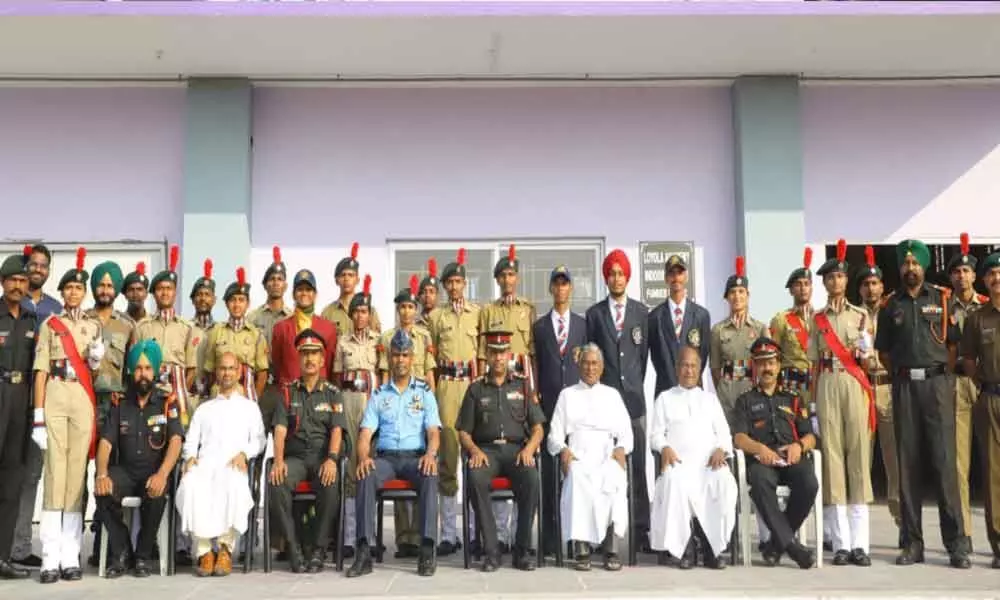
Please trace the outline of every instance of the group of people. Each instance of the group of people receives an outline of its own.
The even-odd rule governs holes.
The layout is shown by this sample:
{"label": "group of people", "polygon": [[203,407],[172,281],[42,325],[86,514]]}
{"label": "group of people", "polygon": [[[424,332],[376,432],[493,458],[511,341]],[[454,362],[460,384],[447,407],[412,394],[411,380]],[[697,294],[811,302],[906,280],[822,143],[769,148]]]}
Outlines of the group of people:
{"label": "group of people", "polygon": [[[465,250],[439,274],[435,260],[395,296],[396,326],[383,331],[372,301],[370,276],[359,290],[358,244],[333,270],[341,296],[322,311],[315,310],[317,278],[309,269],[289,274],[277,248],[263,278],[266,304],[249,311],[250,286],[242,268],[223,294],[229,318],[213,323],[216,288],[210,259],[190,290],[196,316],[190,321],[175,314],[178,249],[172,246],[167,268],[149,278],[142,263],[126,275],[111,261],[85,271],[85,250],[59,281],[60,302],[42,293],[52,256],[39,244],[0,264],[0,579],[24,578],[36,566],[42,583],[79,579],[87,464],[95,458],[96,521],[108,531],[109,577],[150,574],[157,527],[166,510],[178,510],[180,541],[200,576],[227,575],[252,518],[251,470],[273,436],[273,458],[266,477],[274,544],[293,572],[320,572],[333,545],[341,501],[346,503],[345,557],[353,558],[347,577],[371,573],[377,492],[390,480],[407,480],[418,501],[395,506],[396,558],[416,558],[420,575],[433,575],[439,557],[461,549],[456,500],[464,461],[482,570],[495,571],[508,551],[515,569],[534,569],[533,552],[551,555],[568,543],[577,569],[588,570],[595,550],[608,571],[622,569],[617,543],[625,535],[683,569],[698,563],[720,569],[734,528],[737,484],[729,465],[737,448],[749,457],[747,477],[758,517],[763,563],[775,566],[784,554],[805,569],[818,557],[794,538],[820,492],[833,565],[870,565],[871,442],[877,430],[887,471],[890,509],[900,529],[898,565],[923,561],[921,451],[929,448],[945,546],[954,568],[970,567],[968,475],[973,413],[986,469],[986,519],[995,568],[1000,568],[1000,375],[1000,252],[978,264],[963,234],[961,252],[948,264],[953,290],[925,282],[930,253],[922,242],[907,239],[896,247],[902,288],[886,295],[871,249],[856,281],[864,307],[846,302],[849,269],[844,242],[817,271],[828,293],[825,307],[813,311],[811,256],[787,278],[793,305],[766,324],[749,316],[749,285],[742,257],[723,288],[730,315],[712,326],[707,310],[686,297],[687,266],[682,256],[670,256],[663,267],[670,298],[652,311],[626,294],[632,268],[624,251],[612,250],[601,265],[609,295],[579,316],[569,311],[574,278],[564,265],[551,272],[552,310],[538,318],[533,304],[516,294],[520,266],[514,246],[493,268],[501,297],[481,308],[465,300]],[[316,522],[302,541],[292,498],[303,481],[316,496]],[[31,555],[31,508],[40,472],[44,473],[40,558]],[[140,531],[134,548],[122,516],[122,499],[140,496]],[[650,361],[656,371],[653,413],[647,423],[644,379]],[[491,491],[498,476],[508,480],[515,504],[492,502]],[[657,459],[656,484],[650,496],[645,477],[648,447]],[[532,529],[541,493],[542,548],[532,548]],[[811,462],[814,447],[822,450],[824,481],[816,481]],[[775,495],[780,484],[792,489],[784,510]],[[990,297],[974,293],[977,268]],[[120,292],[129,300],[124,314],[112,306]],[[700,385],[707,364],[716,393]],[[88,283],[95,301],[91,309],[81,307]],[[146,314],[145,302],[151,291],[157,310]],[[294,307],[284,303],[290,277]]]}

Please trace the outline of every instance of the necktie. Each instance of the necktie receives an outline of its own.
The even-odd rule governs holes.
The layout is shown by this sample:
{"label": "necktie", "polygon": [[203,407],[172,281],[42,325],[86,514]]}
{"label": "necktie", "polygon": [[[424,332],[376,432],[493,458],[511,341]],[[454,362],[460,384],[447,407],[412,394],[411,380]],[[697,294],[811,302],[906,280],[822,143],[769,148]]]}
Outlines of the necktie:
{"label": "necktie", "polygon": [[616,305],[615,322],[615,326],[619,338],[622,332],[624,324],[624,305],[621,303],[617,303]]}
{"label": "necktie", "polygon": [[568,335],[565,325],[565,320],[561,315],[558,319],[557,338],[559,348],[560,356],[565,356],[566,350],[567,349]]}
{"label": "necktie", "polygon": [[681,308],[677,307],[674,312],[674,321],[675,335],[679,340],[682,332],[683,320],[683,314]]}

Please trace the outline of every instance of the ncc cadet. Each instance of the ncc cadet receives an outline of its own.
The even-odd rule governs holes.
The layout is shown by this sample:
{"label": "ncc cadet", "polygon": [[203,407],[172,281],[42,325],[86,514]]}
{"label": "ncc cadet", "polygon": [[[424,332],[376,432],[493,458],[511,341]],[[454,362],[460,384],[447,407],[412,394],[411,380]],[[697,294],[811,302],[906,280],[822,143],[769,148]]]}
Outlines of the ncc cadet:
{"label": "ncc cadet", "polygon": [[438,551],[439,556],[451,554],[461,547],[456,524],[457,518],[458,468],[460,463],[458,433],[455,427],[462,402],[470,383],[476,377],[479,322],[479,307],[465,299],[466,276],[465,249],[460,247],[455,261],[446,265],[442,273],[442,281],[448,297],[448,304],[431,313],[429,327],[432,347],[436,350],[436,394],[442,423],[440,492],[442,496],[441,509],[441,541]]}
{"label": "ncc cadet", "polygon": [[[819,487],[808,453],[816,444],[808,414],[800,397],[778,387],[780,348],[773,339],[760,338],[751,349],[757,386],[738,398],[733,421],[734,446],[756,459],[748,460],[747,477],[753,502],[771,532],[770,540],[761,548],[766,566],[776,566],[785,552],[803,569],[814,567],[816,560],[815,552],[798,542],[794,537],[811,510]],[[791,492],[784,512],[780,509],[776,491],[779,485],[789,486]]]}
{"label": "ncc cadet", "polygon": [[135,496],[142,498],[140,509],[140,527],[134,552],[133,574],[137,577],[149,577],[157,533],[164,510],[169,508],[165,497],[174,467],[180,455],[183,433],[178,411],[171,397],[155,387],[162,353],[154,340],[145,340],[132,347],[128,353],[129,389],[121,398],[117,397],[101,429],[100,440],[96,458],[95,491],[100,519],[108,531],[109,564],[106,571],[107,578],[116,578],[124,574],[131,548],[129,529],[123,519],[121,502],[124,497]]}
{"label": "ncc cadet", "polygon": [[965,373],[969,373],[980,386],[980,396],[974,410],[976,429],[983,471],[986,529],[993,556],[992,569],[1000,569],[1000,251],[987,256],[981,267],[982,279],[989,293],[988,302],[967,317],[963,333],[962,346]]}
{"label": "ncc cadet", "polygon": [[28,279],[25,267],[30,251],[23,255],[13,255],[6,258],[0,266],[0,282],[3,288],[3,300],[0,304],[0,579],[21,579],[29,577],[29,571],[11,563],[11,552],[19,509],[19,502],[23,479],[27,478],[26,441],[30,425],[28,420],[31,401],[30,376],[35,350],[36,315],[21,304],[28,290]]}
{"label": "ncc cadet", "polygon": [[875,346],[892,379],[893,413],[896,427],[900,480],[903,549],[896,562],[902,566],[924,561],[924,540],[922,528],[922,474],[927,469],[921,455],[927,450],[931,461],[931,470],[938,475],[935,481],[942,537],[954,568],[970,568],[970,539],[964,535],[955,456],[955,381],[951,370],[955,363],[958,328],[949,312],[951,291],[925,282],[925,272],[930,263],[930,251],[921,241],[908,239],[897,244],[896,251],[903,289],[891,298],[881,313]]}
{"label": "ncc cadet", "polygon": [[[371,277],[366,274],[362,293],[355,294],[351,301],[352,331],[339,339],[334,360],[333,371],[341,389],[346,427],[346,435],[351,447],[355,447],[361,420],[370,395],[380,385],[377,371],[378,357],[378,337],[369,327],[372,298],[370,289]],[[356,458],[352,452],[346,478],[345,538],[347,544],[352,544],[356,534],[355,511],[355,474],[357,465]],[[345,559],[353,555],[353,546],[346,546]]]}
{"label": "ncc cadet", "polygon": [[421,311],[416,321],[418,325],[429,328],[430,316],[433,311],[437,306],[438,290],[440,283],[438,276],[438,269],[436,259],[432,257],[428,261],[427,265],[428,269],[428,274],[420,281],[420,292],[419,296]]}
{"label": "ncc cadet", "polygon": [[[339,390],[324,379],[325,342],[317,332],[306,329],[295,338],[300,358],[301,377],[293,383],[282,386],[273,421],[274,441],[274,461],[269,476],[269,490],[272,513],[287,541],[290,568],[294,573],[322,571],[327,549],[333,537],[340,499],[336,483],[345,427],[344,406]],[[317,521],[314,525],[311,556],[307,565],[303,562],[303,555],[296,540],[296,529],[292,507],[292,493],[301,482],[309,480],[316,495]]]}
{"label": "ncc cadet", "polygon": [[[272,336],[274,325],[279,321],[293,315],[293,309],[285,305],[284,297],[288,286],[286,265],[282,260],[280,248],[275,245],[272,250],[272,264],[266,269],[262,282],[267,294],[267,301],[249,313],[247,320],[263,334],[269,348],[272,347]],[[274,365],[272,362],[269,383],[274,383]]]}
{"label": "ncc cadet", "polygon": [[203,268],[203,275],[196,280],[192,288],[190,297],[195,309],[195,316],[192,322],[191,344],[195,355],[196,364],[194,382],[190,388],[189,407],[192,414],[202,401],[209,398],[208,380],[204,373],[205,367],[208,333],[215,325],[212,313],[216,300],[216,283],[212,277],[212,271],[213,265],[211,259],[206,259]]}
{"label": "ncc cadet", "polygon": [[495,477],[502,476],[510,479],[518,511],[516,532],[513,548],[513,566],[527,572],[535,569],[530,556],[532,529],[540,491],[534,457],[542,441],[545,418],[539,405],[526,396],[522,380],[512,379],[508,369],[511,331],[494,331],[484,334],[487,351],[488,372],[469,386],[464,397],[457,425],[463,450],[469,455],[470,479],[472,498],[483,539],[484,559],[482,570],[488,572],[495,571],[501,563],[491,497],[491,484]]}
{"label": "ncc cadet", "polygon": [[45,453],[44,495],[40,526],[43,555],[40,578],[41,583],[54,583],[60,579],[74,581],[82,578],[79,558],[83,533],[83,491],[88,459],[93,457],[96,438],[96,401],[92,374],[100,364],[105,352],[99,319],[86,316],[81,305],[85,295],[88,273],[83,269],[86,251],[82,248],[77,250],[76,266],[65,273],[58,285],[65,305],[60,315],[51,315],[40,327],[34,363],[34,423],[32,438]]}
{"label": "ncc cadet", "polygon": [[834,565],[870,566],[870,530],[869,505],[873,500],[871,486],[871,438],[876,426],[876,414],[872,389],[866,373],[873,349],[866,311],[848,303],[846,298],[848,266],[846,259],[846,243],[841,238],[838,242],[835,258],[826,261],[816,272],[823,280],[828,297],[826,307],[815,313],[807,354],[814,367],[813,394],[818,412],[819,434],[822,445],[823,472],[825,477],[823,488],[825,521],[830,523]]}
{"label": "ncc cadet", "polygon": [[156,274],[150,281],[148,286],[152,289],[157,309],[156,313],[148,316],[138,323],[133,331],[131,343],[151,339],[156,341],[163,354],[163,361],[161,365],[160,382],[165,392],[173,394],[178,404],[182,424],[186,428],[191,414],[187,390],[193,385],[196,366],[196,356],[193,343],[193,329],[190,322],[176,314],[175,305],[178,277],[176,271],[179,258],[179,248],[175,245],[170,248],[168,268]]}
{"label": "ncc cadet", "polygon": [[[420,528],[421,543],[418,554],[418,575],[431,576],[436,570],[435,540],[438,522],[438,454],[441,424],[434,393],[424,381],[414,377],[411,371],[414,348],[411,336],[401,329],[396,331],[390,343],[391,378],[381,385],[368,403],[362,420],[357,449],[357,549],[354,562],[345,575],[349,578],[372,573],[372,561],[369,543],[374,541],[375,494],[389,479],[398,478],[409,480],[418,492],[417,511]],[[378,433],[374,457],[372,453],[372,439]]]}
{"label": "ncc cadet", "polygon": [[737,257],[735,273],[728,278],[725,286],[724,297],[729,305],[730,311],[729,317],[713,326],[711,332],[710,357],[710,367],[717,395],[728,420],[731,420],[736,400],[741,394],[753,388],[750,349],[757,339],[768,335],[766,325],[750,316],[748,311],[749,283],[746,276],[744,257]]}
{"label": "ncc cadet", "polygon": [[[351,248],[350,255],[340,260],[335,267],[335,280],[340,290],[339,299],[327,306],[321,313],[323,318],[333,322],[337,326],[337,335],[343,335],[350,331],[351,325],[349,310],[351,300],[354,295],[359,279],[359,263],[357,259],[359,247],[358,243],[354,242]],[[370,321],[370,328],[377,333],[381,333],[381,324],[376,310],[372,306]]]}
{"label": "ncc cadet", "polygon": [[[899,499],[899,479],[892,408],[890,379],[876,352],[869,361],[868,377],[874,392],[877,421],[877,433],[886,475],[887,502],[889,511],[897,528],[900,524]],[[884,295],[883,273],[876,263],[873,246],[867,246],[865,250],[866,258],[866,267],[859,272],[857,283],[864,308],[867,312],[869,324],[872,328],[873,337],[877,335],[879,316],[892,293]]]}
{"label": "ncc cadet", "polygon": [[[263,334],[245,319],[249,301],[250,286],[246,280],[244,268],[240,267],[237,271],[237,279],[226,288],[224,298],[230,318],[224,323],[219,323],[208,332],[206,344],[204,369],[209,381],[213,383],[216,365],[224,354],[231,353],[236,356],[240,364],[240,383],[245,391],[246,397],[256,402],[263,392],[267,381],[268,365],[268,346]],[[217,394],[212,389],[209,396],[213,397]]]}
{"label": "ncc cadet", "polygon": [[146,264],[143,262],[138,262],[134,271],[127,274],[124,279],[122,286],[122,293],[125,295],[127,302],[126,314],[137,324],[147,317],[146,303],[149,289],[149,282],[146,272]]}
{"label": "ncc cadet", "polygon": [[780,384],[782,388],[805,399],[809,398],[811,366],[807,356],[809,336],[813,320],[812,293],[812,248],[805,248],[803,266],[792,271],[785,284],[793,300],[792,308],[783,310],[773,317],[770,323],[769,330],[780,348],[781,364]]}
{"label": "ncc cadet", "polygon": [[[390,369],[389,350],[390,342],[396,331],[406,331],[413,346],[412,374],[424,382],[433,392],[435,360],[429,332],[424,328],[415,324],[418,302],[418,281],[416,275],[412,275],[408,288],[400,291],[394,299],[397,309],[398,326],[387,331],[382,335],[379,344],[379,359],[378,366],[382,381],[389,381]],[[394,516],[397,547],[396,558],[416,557],[420,542],[419,533],[410,514],[410,503],[400,501],[395,503]]]}
{"label": "ncc cadet", "polygon": [[[964,534],[971,539],[973,525],[970,505],[969,482],[973,435],[973,419],[974,409],[979,393],[973,377],[974,373],[964,373],[963,361],[959,360],[955,365],[956,379],[956,420],[955,424],[957,477],[962,510]],[[977,258],[970,254],[969,235],[963,232],[960,236],[960,253],[951,258],[947,266],[952,288],[952,304],[948,307],[961,334],[969,315],[989,303],[989,298],[977,293],[974,288],[976,278]],[[958,348],[959,356],[964,355],[960,339]]]}

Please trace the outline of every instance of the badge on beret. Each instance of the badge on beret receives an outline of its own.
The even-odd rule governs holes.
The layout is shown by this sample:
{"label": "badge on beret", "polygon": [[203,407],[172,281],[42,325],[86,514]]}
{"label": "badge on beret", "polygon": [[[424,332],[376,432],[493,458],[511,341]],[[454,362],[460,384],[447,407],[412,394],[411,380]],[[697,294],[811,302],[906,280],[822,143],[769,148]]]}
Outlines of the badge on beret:
{"label": "badge on beret", "polygon": [[640,326],[636,326],[631,329],[631,334],[633,341],[636,345],[641,344],[643,338],[642,327]]}
{"label": "badge on beret", "polygon": [[689,345],[695,348],[700,347],[700,341],[701,343],[700,335],[700,331],[697,329],[693,329],[689,331],[687,338]]}
{"label": "badge on beret", "polygon": [[178,418],[178,410],[175,408],[173,408],[168,411],[168,417],[171,418]]}
{"label": "badge on beret", "polygon": [[309,272],[306,270],[301,270],[297,273],[296,278],[301,278],[303,279],[308,277]]}

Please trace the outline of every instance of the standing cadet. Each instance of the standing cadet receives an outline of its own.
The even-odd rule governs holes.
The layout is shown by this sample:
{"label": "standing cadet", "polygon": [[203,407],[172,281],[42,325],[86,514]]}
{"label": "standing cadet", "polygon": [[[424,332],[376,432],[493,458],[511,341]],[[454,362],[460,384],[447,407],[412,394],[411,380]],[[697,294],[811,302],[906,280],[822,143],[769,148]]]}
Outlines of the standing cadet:
{"label": "standing cadet", "polygon": [[419,297],[421,309],[420,314],[417,319],[417,324],[429,328],[430,315],[437,306],[438,290],[440,283],[436,259],[432,257],[428,261],[427,265],[428,269],[428,273],[420,283],[420,292]]}
{"label": "standing cadet", "polygon": [[137,324],[147,317],[146,303],[149,289],[149,282],[146,272],[146,266],[144,262],[137,263],[135,271],[131,272],[125,276],[122,287],[125,296],[127,301],[127,315]]}
{"label": "standing cadet", "polygon": [[191,414],[201,402],[208,399],[208,383],[207,378],[204,374],[208,333],[215,324],[212,313],[216,300],[216,284],[212,276],[212,269],[213,265],[211,259],[205,259],[202,277],[198,278],[192,287],[190,296],[196,312],[192,324],[191,344],[195,355],[196,367],[194,383],[190,388],[191,393],[189,397]]}
{"label": "standing cadet", "polygon": [[896,250],[903,286],[902,291],[891,298],[881,313],[875,346],[892,378],[893,414],[895,422],[900,473],[900,499],[904,548],[896,562],[902,566],[924,561],[924,541],[922,529],[922,475],[925,465],[921,455],[927,450],[935,474],[941,533],[953,567],[970,568],[970,539],[964,535],[955,456],[955,382],[951,370],[955,365],[958,331],[948,310],[950,290],[925,282],[925,271],[930,263],[930,251],[921,241],[908,239],[898,243]]}
{"label": "standing cadet", "polygon": [[42,548],[41,583],[54,583],[60,579],[74,581],[82,578],[79,558],[83,533],[83,494],[88,458],[93,456],[96,434],[95,395],[91,373],[99,367],[105,351],[99,320],[85,315],[81,305],[86,292],[87,273],[83,268],[86,251],[81,247],[77,252],[76,266],[63,276],[58,287],[63,296],[64,308],[60,315],[51,315],[40,327],[34,365],[34,423],[32,438],[45,453],[44,499],[40,525]]}
{"label": "standing cadet", "polygon": [[267,381],[268,365],[268,346],[263,334],[245,319],[249,301],[250,287],[246,280],[244,268],[240,267],[236,270],[237,279],[227,287],[223,298],[230,316],[228,320],[213,327],[208,333],[205,352],[204,374],[213,386],[209,394],[211,398],[218,394],[214,387],[214,373],[217,363],[225,353],[232,353],[237,357],[240,367],[239,382],[245,392],[246,397],[256,402],[263,392]]}
{"label": "standing cadet", "polygon": [[[406,332],[411,340],[413,347],[412,374],[427,384],[430,389],[434,391],[434,378],[435,360],[429,332],[424,328],[415,324],[418,302],[418,284],[417,275],[412,275],[407,289],[401,290],[394,300],[397,307],[398,326],[387,331],[382,335],[378,346],[379,350],[378,366],[382,381],[388,381],[390,373],[389,350],[390,342],[395,332],[401,330]],[[411,503],[400,501],[395,503],[394,514],[397,549],[396,558],[416,557],[420,541],[419,534],[410,515]]]}
{"label": "standing cadet", "polygon": [[[362,293],[355,294],[351,301],[352,331],[339,339],[334,360],[333,371],[340,387],[344,410],[346,433],[351,448],[356,447],[357,437],[362,416],[372,391],[379,387],[377,368],[378,360],[378,337],[369,327],[370,312],[372,299],[370,290],[371,276],[366,274]],[[356,458],[352,452],[347,473],[341,475],[347,478],[345,491],[347,496],[345,511],[346,518],[344,538],[347,544],[353,544],[356,533],[355,511],[356,471]],[[345,558],[353,557],[353,546],[345,546]]]}
{"label": "standing cadet", "polygon": [[[957,474],[963,519],[963,533],[971,539],[973,525],[970,503],[969,485],[970,465],[973,439],[972,418],[979,393],[973,377],[974,373],[964,373],[962,360],[956,362],[956,421],[955,425]],[[989,303],[989,297],[976,293],[974,286],[976,276],[977,258],[969,253],[969,235],[963,232],[960,236],[960,253],[951,258],[947,266],[953,292],[949,309],[961,333],[969,315]],[[962,356],[961,340],[959,340],[958,353]]]}
{"label": "standing cadet", "polygon": [[[420,524],[421,542],[418,555],[418,575],[431,577],[436,571],[435,541],[438,523],[438,454],[441,424],[434,394],[426,382],[413,376],[411,370],[414,348],[410,335],[400,328],[394,335],[390,343],[391,378],[380,386],[367,405],[358,438],[357,457],[358,496],[356,517],[358,528],[355,561],[346,573],[346,577],[358,577],[372,572],[372,561],[369,543],[374,541],[375,501],[376,492],[390,479],[399,478],[408,480],[418,492],[417,513]],[[375,433],[379,433],[374,458],[372,454],[372,440]]]}
{"label": "standing cadet", "polygon": [[973,376],[981,387],[981,395],[975,406],[975,420],[985,487],[985,514],[987,533],[993,556],[992,569],[1000,569],[1000,252],[996,252],[985,258],[982,267],[983,281],[989,292],[989,302],[968,316],[963,333],[962,346],[964,372]]}
{"label": "standing cadet", "polygon": [[687,297],[688,272],[686,263],[681,255],[670,255],[665,264],[665,278],[669,291],[669,298],[650,312],[647,327],[650,357],[656,373],[655,396],[678,385],[678,379],[675,369],[680,348],[687,346],[697,349],[702,365],[709,363],[709,343],[711,332],[710,312]]}
{"label": "standing cadet", "polygon": [[[290,567],[293,572],[317,573],[323,569],[327,548],[333,539],[340,498],[335,484],[346,424],[340,391],[323,378],[324,369],[325,343],[318,333],[307,329],[297,336],[296,343],[300,356],[301,379],[281,387],[281,399],[274,414],[274,462],[269,474],[271,510],[287,541]],[[308,565],[303,565],[303,556],[296,540],[296,528],[293,516],[293,492],[302,481],[309,481],[316,496],[317,519],[312,544],[312,552]]]}
{"label": "standing cadet", "polygon": [[476,375],[480,307],[465,299],[466,276],[465,249],[459,248],[456,261],[446,265],[442,274],[442,281],[448,296],[448,304],[430,314],[431,345],[436,351],[436,393],[442,425],[440,490],[441,496],[441,542],[437,553],[442,556],[454,553],[461,545],[456,525],[457,517],[458,470],[460,464],[458,435],[456,425],[461,404],[471,381]]}
{"label": "standing cadet", "polygon": [[488,374],[478,379],[468,387],[462,403],[460,416],[456,425],[463,449],[469,456],[469,473],[472,498],[483,539],[484,561],[481,569],[486,572],[495,571],[501,563],[491,497],[492,480],[501,475],[510,479],[518,511],[515,541],[513,545],[513,566],[519,570],[532,571],[535,567],[529,556],[533,524],[540,491],[534,457],[543,439],[544,416],[538,404],[526,396],[522,382],[509,377],[508,369],[511,332],[493,331],[484,334],[488,350]]}
{"label": "standing cadet", "polygon": [[[251,311],[247,317],[249,322],[262,332],[267,343],[271,347],[273,327],[279,321],[292,315],[294,311],[284,303],[284,295],[287,290],[287,270],[282,258],[279,246],[274,246],[272,250],[273,261],[265,272],[262,283],[267,293],[267,301],[262,305]],[[273,363],[269,380],[273,383]]]}
{"label": "standing cadet", "polygon": [[[4,332],[0,342],[0,579],[22,579],[29,576],[29,572],[12,563],[12,544],[18,519],[22,481],[28,476],[26,440],[29,428],[28,416],[31,403],[30,374],[35,351],[36,315],[21,304],[28,291],[28,278],[26,266],[31,251],[27,249],[26,254],[8,256],[0,266],[0,282],[3,288],[3,298],[0,304],[0,331]],[[29,514],[29,542],[31,516]]]}
{"label": "standing cadet", "polygon": [[[899,478],[892,408],[891,384],[888,373],[875,352],[870,361],[868,377],[874,391],[875,403],[878,423],[877,430],[883,463],[885,468],[888,509],[898,530],[900,523],[899,498]],[[884,295],[883,275],[875,260],[873,246],[867,246],[865,250],[867,267],[860,271],[858,278],[859,293],[868,315],[868,320],[873,332],[873,337],[877,335],[879,315],[892,294]]]}
{"label": "standing cadet", "polygon": [[[335,267],[335,280],[341,292],[338,300],[328,305],[321,313],[323,318],[333,322],[337,326],[337,335],[345,335],[352,327],[349,312],[350,302],[354,295],[359,279],[359,263],[357,259],[359,244],[355,241],[352,245],[350,255],[340,260]],[[372,306],[370,321],[370,328],[377,333],[381,333],[381,324],[376,310]]]}
{"label": "standing cadet", "polygon": [[[812,292],[812,273],[810,269],[812,258],[812,248],[805,248],[803,266],[792,271],[785,284],[793,300],[792,308],[781,311],[772,318],[769,329],[781,349],[781,372],[779,382],[782,388],[805,399],[809,397],[811,366],[807,356],[810,329],[813,321]],[[809,414],[816,414],[812,407]]]}
{"label": "standing cadet", "polygon": [[145,318],[136,325],[132,335],[132,343],[149,339],[155,340],[162,351],[163,361],[161,365],[160,381],[163,391],[174,396],[180,412],[182,425],[186,428],[191,414],[187,390],[193,386],[196,366],[196,355],[193,343],[193,331],[191,323],[176,314],[175,305],[178,278],[176,273],[179,257],[179,248],[175,244],[170,250],[168,268],[156,274],[150,282],[157,308],[156,313]]}
{"label": "standing cadet", "polygon": [[841,238],[837,245],[836,257],[825,262],[816,273],[822,277],[828,296],[827,305],[814,315],[814,325],[811,331],[807,355],[814,365],[813,394],[818,411],[819,434],[822,445],[823,472],[825,476],[823,488],[825,521],[829,522],[835,565],[870,566],[870,521],[868,504],[872,502],[871,477],[871,437],[876,425],[873,391],[866,375],[866,368],[873,349],[865,311],[848,303],[846,297],[848,265],[846,261],[846,243]]}
{"label": "standing cadet", "polygon": [[711,373],[716,392],[725,414],[730,423],[736,400],[739,396],[753,387],[752,368],[750,349],[757,339],[770,335],[763,323],[751,317],[748,312],[749,284],[745,271],[745,258],[741,256],[736,259],[735,274],[730,276],[726,282],[724,296],[730,308],[730,314],[728,318],[715,324],[711,329],[710,362]]}

